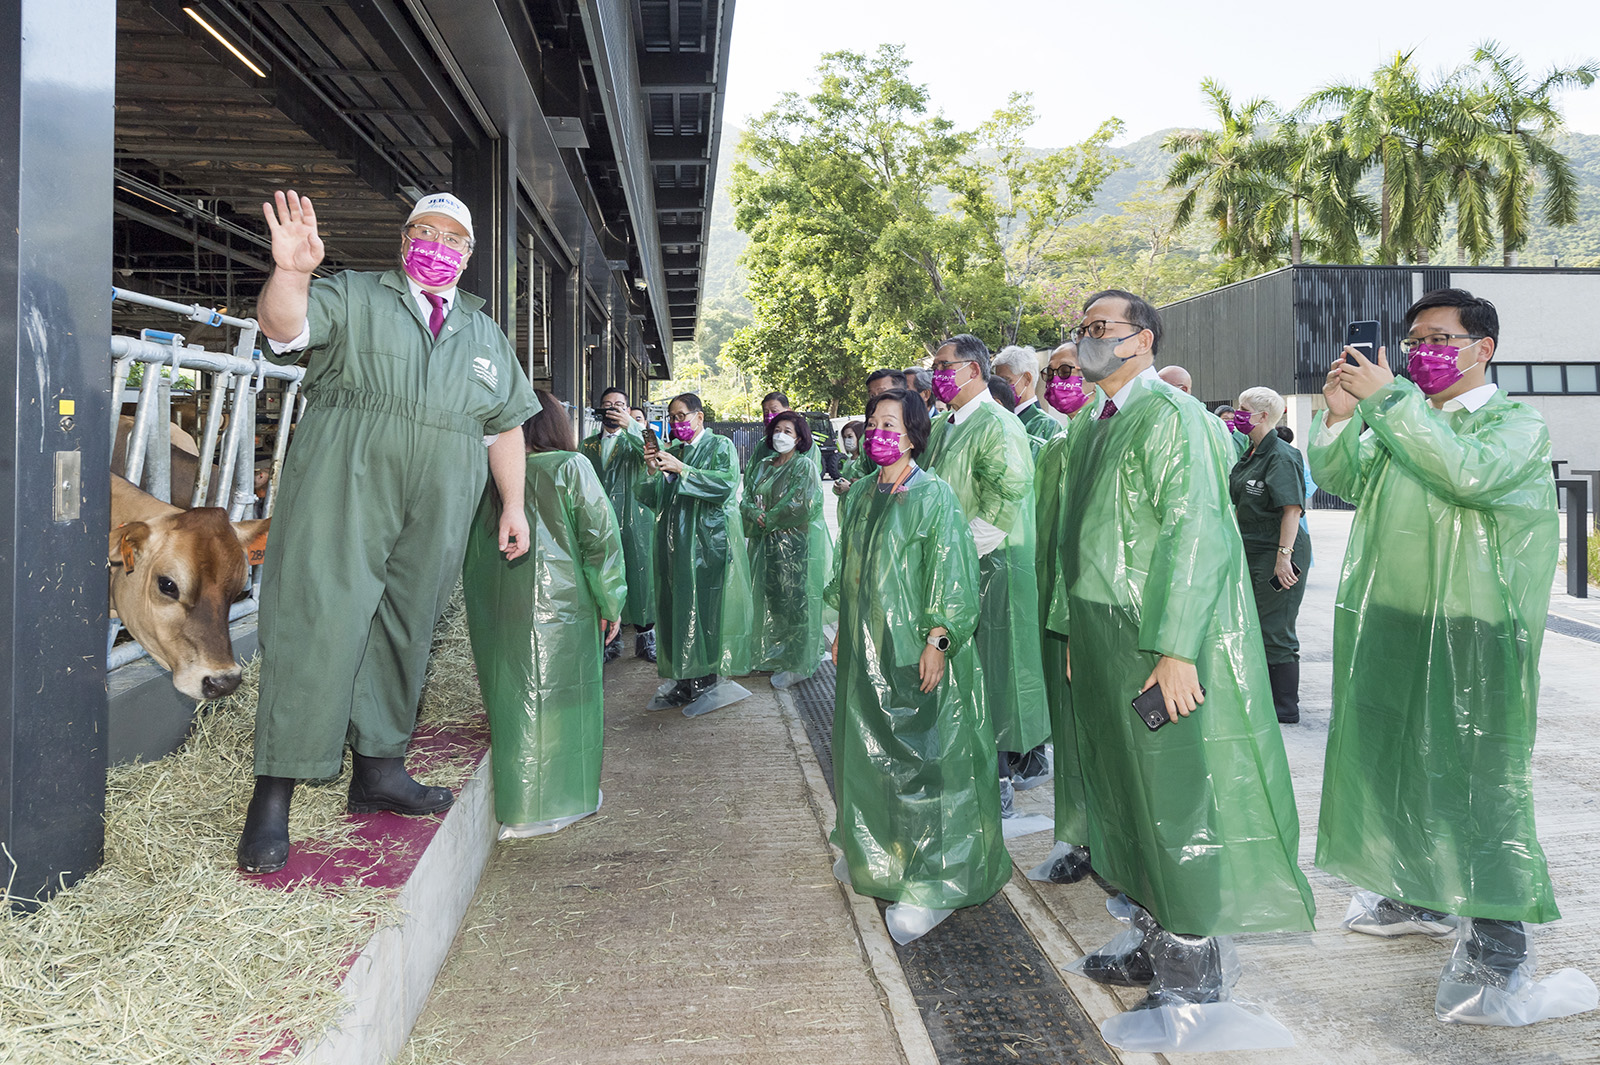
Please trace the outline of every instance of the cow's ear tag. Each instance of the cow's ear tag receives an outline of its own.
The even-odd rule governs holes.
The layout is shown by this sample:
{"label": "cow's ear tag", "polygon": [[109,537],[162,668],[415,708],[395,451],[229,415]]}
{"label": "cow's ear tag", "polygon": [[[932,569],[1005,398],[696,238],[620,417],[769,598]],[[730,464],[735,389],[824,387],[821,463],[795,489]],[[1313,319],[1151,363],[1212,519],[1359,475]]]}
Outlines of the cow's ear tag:
{"label": "cow's ear tag", "polygon": [[253,567],[264,563],[269,526],[263,524],[259,531],[245,546],[249,565]]}

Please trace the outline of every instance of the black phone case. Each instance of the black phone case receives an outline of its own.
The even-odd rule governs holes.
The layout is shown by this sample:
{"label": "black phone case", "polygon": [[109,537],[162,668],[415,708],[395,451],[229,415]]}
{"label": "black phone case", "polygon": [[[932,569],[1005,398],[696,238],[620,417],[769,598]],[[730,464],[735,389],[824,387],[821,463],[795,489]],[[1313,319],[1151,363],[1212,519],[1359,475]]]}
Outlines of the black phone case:
{"label": "black phone case", "polygon": [[[1269,581],[1269,587],[1277,591],[1284,590],[1281,580],[1275,575]],[[1301,577],[1303,573],[1302,569],[1296,564],[1291,563],[1292,571],[1296,578]]]}
{"label": "black phone case", "polygon": [[[1170,722],[1165,705],[1164,696],[1159,684],[1155,684],[1132,700],[1133,708],[1149,730],[1153,732]],[[1201,695],[1205,696],[1205,689],[1201,685]]]}
{"label": "black phone case", "polygon": [[1363,356],[1371,360],[1375,360],[1377,355],[1379,324],[1375,321],[1351,322],[1347,327],[1346,346],[1364,346]]}

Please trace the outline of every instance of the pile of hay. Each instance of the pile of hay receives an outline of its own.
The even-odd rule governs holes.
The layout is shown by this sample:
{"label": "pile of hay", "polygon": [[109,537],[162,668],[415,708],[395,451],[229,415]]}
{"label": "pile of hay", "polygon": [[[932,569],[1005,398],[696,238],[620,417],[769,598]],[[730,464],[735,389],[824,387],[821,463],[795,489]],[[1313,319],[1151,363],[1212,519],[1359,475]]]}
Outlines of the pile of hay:
{"label": "pile of hay", "polygon": [[[399,919],[392,891],[305,885],[288,892],[262,889],[234,870],[234,851],[252,786],[252,737],[259,668],[252,661],[235,696],[204,708],[183,749],[159,762],[116,767],[108,775],[104,866],[29,916],[0,909],[0,1061],[20,1063],[214,1062],[226,1058],[254,1061],[293,1061],[296,1043],[309,1050],[343,1012],[338,987],[347,958],[381,925]],[[423,702],[427,719],[441,724],[482,714],[459,594],[440,622]],[[297,788],[291,810],[291,836],[298,842],[337,846],[354,828],[344,814],[345,785]],[[427,782],[458,787],[477,766],[474,755],[467,753],[426,775]],[[11,867],[0,855],[0,879]]]}

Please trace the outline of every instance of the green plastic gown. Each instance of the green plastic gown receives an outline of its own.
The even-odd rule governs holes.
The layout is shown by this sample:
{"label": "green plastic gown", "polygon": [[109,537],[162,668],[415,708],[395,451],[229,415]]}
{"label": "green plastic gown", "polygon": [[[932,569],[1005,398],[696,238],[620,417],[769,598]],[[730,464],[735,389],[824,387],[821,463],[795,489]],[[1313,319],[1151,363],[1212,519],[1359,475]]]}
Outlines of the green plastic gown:
{"label": "green plastic gown", "polygon": [[532,538],[529,553],[508,564],[497,547],[499,503],[486,491],[470,532],[463,570],[463,588],[472,647],[491,731],[491,760],[497,820],[506,825],[525,825],[589,813],[598,807],[604,717],[600,620],[618,618],[627,597],[622,544],[611,502],[587,460],[571,451],[528,455],[524,498]]}
{"label": "green plastic gown", "polygon": [[[846,857],[855,891],[941,910],[985,902],[1008,881],[1012,864],[1003,842],[995,769],[997,753],[972,636],[979,614],[977,557],[953,490],[939,478],[923,472],[893,495],[880,492],[874,478],[857,481],[841,503],[839,543],[826,595],[840,616],[833,744],[837,817],[833,840]],[[919,663],[929,629],[948,628],[951,641],[945,677],[932,693],[920,692]]]}
{"label": "green plastic gown", "polygon": [[645,461],[642,429],[630,418],[623,431],[615,437],[608,457],[604,452],[602,434],[593,434],[582,443],[581,452],[591,463],[613,506],[621,533],[628,594],[621,621],[639,627],[647,627],[655,622],[654,541],[655,514],[639,498],[640,487],[651,475]]}
{"label": "green plastic gown", "polygon": [[753,620],[750,574],[738,505],[740,487],[736,448],[731,441],[706,429],[690,444],[672,441],[665,448],[687,465],[681,476],[652,475],[639,489],[638,498],[657,513],[655,540],[658,673],[665,679],[692,679],[708,675],[741,676],[750,672]]}
{"label": "green plastic gown", "polygon": [[1026,431],[1019,420],[996,403],[980,397],[978,409],[956,426],[945,415],[934,420],[926,466],[955,490],[965,519],[984,519],[1007,534],[1006,541],[979,561],[981,614],[976,639],[999,750],[1025,753],[1050,738],[1050,719],[1040,667],[1041,656],[1035,564],[1034,468]]}
{"label": "green plastic gown", "polygon": [[[741,479],[741,486],[745,496],[750,493],[756,471],[762,461],[774,456],[775,452],[767,446],[763,426],[762,435],[752,448]],[[821,457],[820,450],[816,445],[804,452],[813,465],[821,470]]]}
{"label": "green plastic gown", "polygon": [[1052,610],[1066,610],[1060,562],[1068,483],[1068,452],[1072,424],[1045,443],[1039,455],[1035,475],[1038,588],[1043,676],[1051,723],[1051,735],[1054,745],[1055,839],[1077,846],[1088,843],[1088,827],[1083,778],[1072,706],[1072,688],[1066,677],[1067,637],[1053,629],[1065,622],[1051,623]]}
{"label": "green plastic gown", "polygon": [[1312,473],[1324,488],[1357,505],[1335,607],[1333,701],[1317,848],[1318,866],[1373,891],[1440,911],[1482,918],[1544,922],[1560,917],[1536,831],[1530,765],[1535,738],[1538,666],[1557,554],[1559,532],[1547,427],[1538,412],[1497,392],[1477,411],[1436,412],[1412,383],[1398,379],[1359,405],[1354,421],[1370,426],[1360,437],[1350,425],[1331,444],[1311,447]]}
{"label": "green plastic gown", "polygon": [[1023,407],[1016,415],[1028,434],[1030,450],[1036,462],[1045,444],[1063,432],[1063,426],[1044,409],[1041,401],[1036,400]]}
{"label": "green plastic gown", "polygon": [[755,669],[794,672],[807,677],[814,672],[826,649],[822,633],[824,610],[822,594],[832,568],[832,545],[823,510],[823,490],[818,468],[797,454],[781,464],[776,455],[763,460],[752,479],[752,490],[741,499],[741,510],[749,554],[755,625],[752,665]]}
{"label": "green plastic gown", "polygon": [[875,477],[878,468],[865,453],[864,444],[858,449],[859,453],[855,457],[846,459],[842,464],[839,476],[840,480],[851,482],[868,477]]}
{"label": "green plastic gown", "polygon": [[[1195,400],[1151,375],[1136,378],[1126,404],[1106,421],[1087,411],[1069,434],[1069,479],[1060,560],[1067,601],[1056,619],[1070,637],[1073,707],[1089,822],[1089,844],[1097,873],[1151,911],[1165,929],[1190,936],[1312,928],[1314,905],[1310,886],[1297,865],[1299,825],[1285,752],[1273,704],[1240,536],[1226,488],[1236,455],[1220,421]],[[1151,733],[1130,705],[1162,654],[1195,663],[1207,700],[1192,714]]]}

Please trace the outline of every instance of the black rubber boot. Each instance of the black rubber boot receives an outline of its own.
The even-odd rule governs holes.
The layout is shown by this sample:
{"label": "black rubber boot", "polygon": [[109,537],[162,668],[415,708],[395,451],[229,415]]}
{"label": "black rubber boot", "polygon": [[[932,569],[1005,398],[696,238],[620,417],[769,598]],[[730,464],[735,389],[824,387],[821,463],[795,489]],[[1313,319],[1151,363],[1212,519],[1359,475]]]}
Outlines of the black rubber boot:
{"label": "black rubber boot", "polygon": [[412,778],[406,770],[403,758],[372,758],[353,751],[352,779],[348,794],[347,810],[352,814],[368,814],[384,811],[405,815],[424,815],[443,811],[453,804],[455,796],[449,788],[424,785]]}
{"label": "black rubber boot", "polygon": [[1300,665],[1298,661],[1277,664],[1269,664],[1268,669],[1275,710],[1278,721],[1285,724],[1296,723],[1300,721],[1298,694]]}
{"label": "black rubber boot", "polygon": [[1477,966],[1475,975],[1481,976],[1483,985],[1505,989],[1527,958],[1527,936],[1523,923],[1474,918],[1472,924],[1472,933],[1465,943],[1466,956]]}
{"label": "black rubber boot", "polygon": [[1225,990],[1221,959],[1220,943],[1216,937],[1192,937],[1175,935],[1162,929],[1145,944],[1154,973],[1147,995],[1132,1009],[1150,1009],[1169,1005],[1213,1003],[1223,1000]]}
{"label": "black rubber boot", "polygon": [[237,850],[237,865],[242,871],[263,874],[279,871],[285,866],[290,848],[288,825],[289,806],[296,779],[258,775]]}
{"label": "black rubber boot", "polygon": [[655,632],[653,628],[637,632],[635,640],[635,657],[652,662],[657,662]]}

